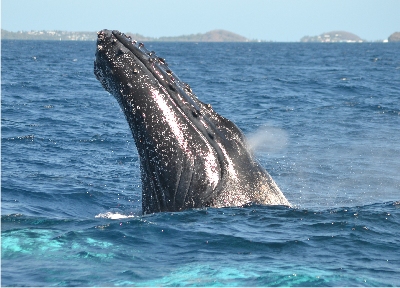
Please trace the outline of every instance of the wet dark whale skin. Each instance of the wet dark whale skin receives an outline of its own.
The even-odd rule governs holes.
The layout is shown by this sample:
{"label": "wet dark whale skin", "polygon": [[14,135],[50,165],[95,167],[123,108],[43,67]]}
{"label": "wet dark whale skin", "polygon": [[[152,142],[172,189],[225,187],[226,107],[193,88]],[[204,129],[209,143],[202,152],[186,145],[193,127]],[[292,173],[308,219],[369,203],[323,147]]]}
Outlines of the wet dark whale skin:
{"label": "wet dark whale skin", "polygon": [[211,106],[199,101],[188,84],[182,82],[169,68],[165,60],[124,34],[117,31],[103,30],[98,33],[96,56],[94,64],[94,73],[104,88],[116,98],[123,110],[133,135],[140,159],[142,184],[142,214],[166,211],[179,211],[191,208],[240,206],[250,203],[272,205],[290,205],[269,174],[262,168],[249,151],[244,135],[234,123],[216,113]]}

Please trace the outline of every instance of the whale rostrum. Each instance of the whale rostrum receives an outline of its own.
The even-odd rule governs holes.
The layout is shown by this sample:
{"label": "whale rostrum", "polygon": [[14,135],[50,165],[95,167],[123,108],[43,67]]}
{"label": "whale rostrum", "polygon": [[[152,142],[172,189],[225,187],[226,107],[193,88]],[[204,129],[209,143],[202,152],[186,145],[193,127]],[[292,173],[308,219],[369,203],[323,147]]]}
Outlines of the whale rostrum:
{"label": "whale rostrum", "polygon": [[165,59],[157,56],[155,52],[147,50],[143,43],[139,43],[119,31],[101,30],[98,34],[96,56],[94,64],[94,73],[105,89],[115,97],[124,113],[133,135],[140,159],[142,187],[142,214],[166,211],[179,211],[191,208],[241,206],[249,203],[271,205],[290,205],[285,197],[269,174],[260,165],[249,150],[244,135],[234,123],[215,112],[211,106],[200,101],[187,83],[182,82],[179,78],[169,67]]}

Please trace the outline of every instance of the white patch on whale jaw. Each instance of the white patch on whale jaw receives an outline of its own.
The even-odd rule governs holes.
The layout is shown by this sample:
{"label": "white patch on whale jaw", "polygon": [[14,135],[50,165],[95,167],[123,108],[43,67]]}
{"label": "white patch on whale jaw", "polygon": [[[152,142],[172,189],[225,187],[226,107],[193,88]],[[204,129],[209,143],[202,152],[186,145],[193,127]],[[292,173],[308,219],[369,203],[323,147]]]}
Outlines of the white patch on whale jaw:
{"label": "white patch on whale jaw", "polygon": [[[187,129],[186,124],[183,124],[177,116],[175,111],[172,108],[167,102],[162,94],[156,88],[150,89],[151,96],[157,104],[161,111],[163,115],[166,125],[168,125],[181,150],[185,152],[188,158],[195,158],[196,156],[192,146],[188,141],[191,140],[186,137],[185,132]],[[202,155],[201,155],[205,162],[204,166],[207,180],[212,189],[216,188],[220,180],[219,163],[211,146],[205,138],[203,143],[207,143],[207,149],[202,149]]]}
{"label": "white patch on whale jaw", "polygon": [[233,179],[226,184],[222,190],[220,195],[213,202],[212,207],[218,208],[227,207],[239,207],[250,204],[265,205],[281,205],[291,207],[291,205],[272,178],[269,176],[268,180],[262,173],[258,172],[255,180],[250,183],[248,183],[239,178]]}

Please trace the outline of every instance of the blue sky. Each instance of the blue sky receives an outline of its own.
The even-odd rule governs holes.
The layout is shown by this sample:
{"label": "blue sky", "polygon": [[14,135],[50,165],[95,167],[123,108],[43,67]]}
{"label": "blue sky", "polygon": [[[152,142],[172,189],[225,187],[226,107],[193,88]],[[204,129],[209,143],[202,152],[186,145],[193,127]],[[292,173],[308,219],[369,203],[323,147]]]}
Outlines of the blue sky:
{"label": "blue sky", "polygon": [[400,30],[400,0],[163,0],[35,0],[1,0],[1,28],[12,31],[49,30],[84,31],[97,31],[105,28],[140,34],[153,37],[168,36],[174,36],[197,33],[202,33],[215,29],[225,29],[239,34],[251,39],[282,41],[298,41],[301,37],[308,35],[312,36],[335,30],[344,30],[355,34],[366,40],[384,40],[392,33]]}

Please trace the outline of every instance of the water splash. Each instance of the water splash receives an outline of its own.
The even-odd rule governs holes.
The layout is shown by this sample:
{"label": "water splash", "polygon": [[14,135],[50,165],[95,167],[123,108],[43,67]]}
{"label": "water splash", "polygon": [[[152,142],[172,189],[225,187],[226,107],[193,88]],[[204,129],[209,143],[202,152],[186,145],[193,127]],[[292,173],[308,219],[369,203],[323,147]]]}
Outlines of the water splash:
{"label": "water splash", "polygon": [[282,150],[287,146],[289,139],[287,132],[280,128],[274,127],[268,124],[264,124],[259,127],[256,131],[248,135],[248,142],[250,150],[254,152],[265,152],[270,153],[268,152],[274,153],[278,152]]}

